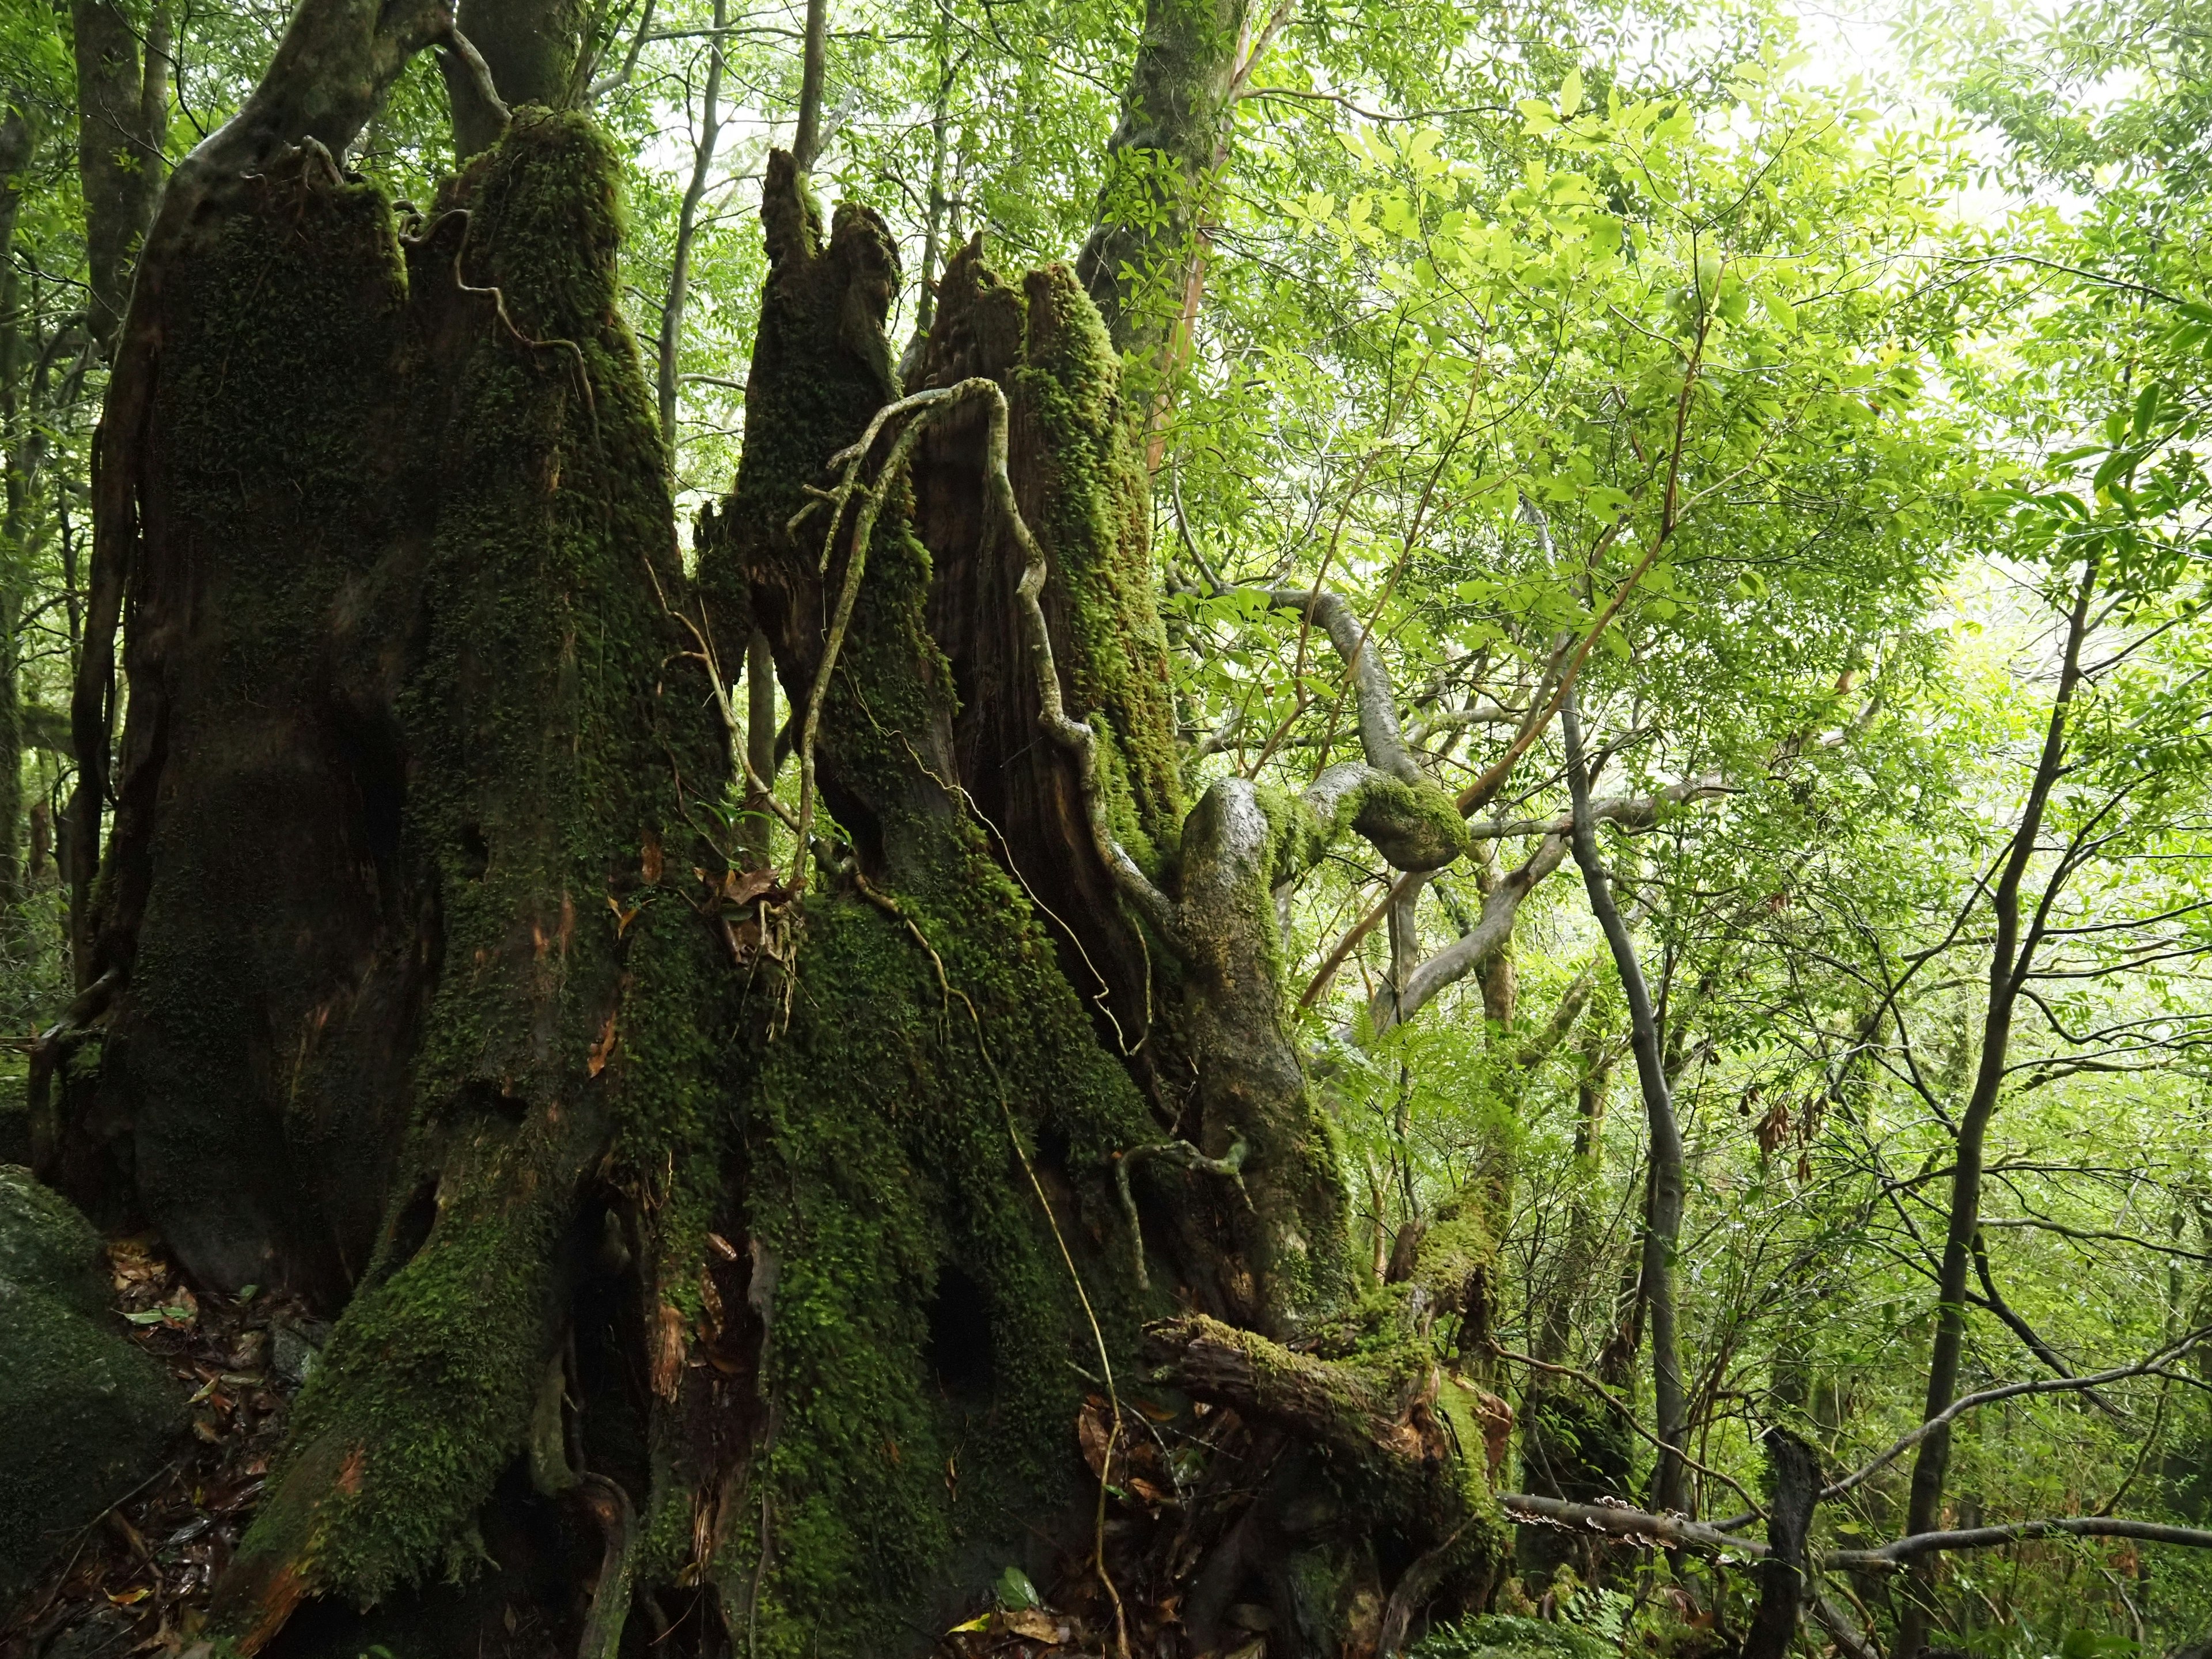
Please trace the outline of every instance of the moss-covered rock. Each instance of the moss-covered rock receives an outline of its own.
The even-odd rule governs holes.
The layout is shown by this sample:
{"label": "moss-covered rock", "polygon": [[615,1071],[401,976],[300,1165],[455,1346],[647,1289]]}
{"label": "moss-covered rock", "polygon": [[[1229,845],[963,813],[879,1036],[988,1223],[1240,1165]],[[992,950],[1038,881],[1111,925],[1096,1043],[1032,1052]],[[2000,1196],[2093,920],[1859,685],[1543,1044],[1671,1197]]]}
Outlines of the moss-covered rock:
{"label": "moss-covered rock", "polygon": [[97,1237],[84,1218],[18,1167],[0,1166],[0,1420],[9,1425],[0,1440],[0,1612],[7,1608],[78,1530],[145,1478],[183,1425],[183,1395],[163,1368],[107,1321]]}
{"label": "moss-covered rock", "polygon": [[0,1164],[0,1279],[48,1295],[76,1312],[94,1317],[105,1312],[108,1303],[99,1235],[64,1199],[40,1183],[27,1168]]}

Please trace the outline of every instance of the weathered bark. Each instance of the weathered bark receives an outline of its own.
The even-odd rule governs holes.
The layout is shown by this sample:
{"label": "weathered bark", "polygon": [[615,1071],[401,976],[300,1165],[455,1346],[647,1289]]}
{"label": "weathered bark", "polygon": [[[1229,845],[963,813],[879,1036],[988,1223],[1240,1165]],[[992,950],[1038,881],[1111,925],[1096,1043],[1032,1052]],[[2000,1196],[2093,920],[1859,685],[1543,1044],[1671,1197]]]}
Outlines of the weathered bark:
{"label": "weathered bark", "polygon": [[[535,119],[449,191],[438,218],[405,246],[374,189],[344,182],[316,145],[274,151],[243,178],[201,167],[191,226],[133,301],[132,334],[161,342],[139,420],[109,430],[105,482],[129,507],[131,707],[97,940],[102,976],[118,975],[96,1103],[50,1160],[58,1178],[152,1220],[204,1284],[289,1284],[328,1307],[352,1296],[225,1595],[223,1620],[252,1647],[306,1596],[383,1595],[436,1565],[523,1446],[547,1356],[568,1344],[572,1300],[598,1281],[572,1241],[612,1187],[633,1212],[678,1200],[667,1176],[709,1063],[696,1035],[712,945],[681,887],[711,852],[691,831],[687,790],[718,788],[717,746],[691,696],[667,696],[665,664],[686,639],[659,596],[679,579],[650,402],[616,305],[612,157],[580,122]],[[646,1291],[596,1296],[647,1325],[674,1255],[702,1253],[702,1216],[633,1222]],[[628,1453],[585,1437],[589,1455],[618,1464]]]}
{"label": "weathered bark", "polygon": [[168,37],[166,9],[155,5],[142,52],[139,27],[117,0],[71,0],[79,119],[79,173],[85,211],[87,267],[90,296],[88,321],[104,349],[112,346],[127,307],[135,262],[149,226],[163,181],[168,100]]}
{"label": "weathered bark", "polygon": [[559,110],[576,106],[582,92],[578,78],[587,72],[585,33],[592,13],[589,0],[460,0],[455,23],[461,36],[476,48],[497,99],[484,98],[473,68],[455,48],[441,51],[439,63],[452,102],[455,151],[463,161],[489,149],[505,129],[507,111],[529,105]]}
{"label": "weathered bark", "polygon": [[1676,1330],[1674,1266],[1684,1200],[1683,1152],[1656,1016],[1627,927],[1612,896],[1607,875],[1599,858],[1576,700],[1571,691],[1562,701],[1560,714],[1573,811],[1573,847],[1591,906],[1613,954],[1630,1015],[1631,1044],[1649,1126],[1650,1189],[1643,1241],[1640,1293],[1649,1310],[1656,1437],[1661,1449],[1653,1479],[1655,1507],[1663,1510],[1680,1507],[1686,1406]]}
{"label": "weathered bark", "polygon": [[[96,911],[91,890],[101,862],[103,822],[110,791],[116,642],[127,586],[142,576],[142,468],[162,373],[164,283],[170,272],[190,273],[194,255],[220,243],[229,222],[227,212],[264,171],[296,148],[319,146],[327,155],[343,154],[413,56],[435,41],[457,40],[445,0],[414,0],[383,7],[361,0],[311,0],[293,15],[269,69],[235,116],[198,145],[171,174],[143,242],[94,451],[94,541],[70,716],[78,774],[66,826],[72,951],[78,985],[91,986],[125,951],[145,900],[144,872],[131,858],[115,860]],[[130,799],[127,789],[117,791],[118,841],[126,847],[144,846],[148,826],[123,821],[151,810],[150,799]],[[162,710],[147,709],[143,730],[162,732]]]}

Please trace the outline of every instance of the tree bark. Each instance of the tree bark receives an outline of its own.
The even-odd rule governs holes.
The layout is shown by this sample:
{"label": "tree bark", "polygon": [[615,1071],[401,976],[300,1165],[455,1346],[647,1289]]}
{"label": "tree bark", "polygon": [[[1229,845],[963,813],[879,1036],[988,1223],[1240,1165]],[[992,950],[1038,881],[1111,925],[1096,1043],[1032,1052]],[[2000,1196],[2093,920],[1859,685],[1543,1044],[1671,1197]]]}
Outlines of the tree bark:
{"label": "tree bark", "polygon": [[1573,847],[1590,902],[1613,955],[1630,1014],[1631,1042],[1648,1122],[1650,1202],[1643,1240],[1642,1293],[1649,1310],[1656,1436],[1662,1449],[1654,1475],[1654,1506],[1664,1510],[1680,1507],[1686,1406],[1675,1319],[1674,1265],[1683,1206],[1683,1149],[1674,1111],[1656,1012],[1626,923],[1616,907],[1597,851],[1576,698],[1571,690],[1562,701],[1560,713],[1574,815]]}
{"label": "tree bark", "polygon": [[168,35],[166,9],[156,4],[143,50],[138,27],[118,0],[72,0],[79,127],[79,173],[84,204],[90,327],[104,350],[112,350],[127,307],[135,262],[151,223],[166,168],[168,88]]}
{"label": "tree bark", "polygon": [[1116,349],[1140,361],[1156,361],[1182,319],[1188,271],[1198,252],[1197,238],[1208,174],[1217,167],[1233,106],[1232,84],[1249,16],[1249,0],[1147,0],[1139,53],[1108,149],[1095,223],[1076,264],[1077,275],[1097,305]]}
{"label": "tree bark", "polygon": [[1741,1659],[1785,1659],[1796,1638],[1801,1612],[1806,1603],[1809,1566],[1806,1552],[1807,1536],[1821,1486],[1819,1461],[1811,1448],[1784,1429],[1768,1428],[1764,1437],[1774,1481],[1767,1525],[1768,1553],[1759,1567],[1761,1595],[1742,1649]]}
{"label": "tree bark", "polygon": [[799,175],[810,174],[817,161],[822,141],[821,119],[826,78],[827,0],[807,0],[802,41],[801,81],[791,155]]}
{"label": "tree bark", "polygon": [[497,101],[484,99],[475,82],[473,70],[456,49],[441,50],[439,63],[452,100],[455,153],[463,162],[490,148],[504,130],[507,111],[529,105],[559,110],[575,106],[583,93],[577,78],[587,71],[585,35],[591,16],[589,0],[461,0],[455,22],[460,35],[477,48]]}

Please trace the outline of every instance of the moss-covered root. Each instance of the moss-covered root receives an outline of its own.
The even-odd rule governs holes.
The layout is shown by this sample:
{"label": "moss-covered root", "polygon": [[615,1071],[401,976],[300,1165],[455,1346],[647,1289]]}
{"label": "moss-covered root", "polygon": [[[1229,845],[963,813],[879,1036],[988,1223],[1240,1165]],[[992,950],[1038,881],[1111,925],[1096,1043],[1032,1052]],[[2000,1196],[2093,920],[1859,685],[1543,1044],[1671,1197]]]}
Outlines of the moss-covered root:
{"label": "moss-covered root", "polygon": [[1320,1451],[1340,1493],[1382,1540],[1411,1559],[1385,1604],[1383,1650],[1389,1651],[1393,1628],[1400,1644],[1413,1616],[1428,1607],[1447,1613],[1480,1602],[1508,1547],[1505,1528],[1480,1461],[1483,1436],[1465,1393],[1443,1376],[1424,1342],[1388,1342],[1354,1358],[1332,1359],[1293,1351],[1261,1336],[1199,1315],[1155,1323],[1145,1332],[1145,1352],[1164,1379],[1200,1400],[1230,1406],[1249,1418],[1277,1424]]}

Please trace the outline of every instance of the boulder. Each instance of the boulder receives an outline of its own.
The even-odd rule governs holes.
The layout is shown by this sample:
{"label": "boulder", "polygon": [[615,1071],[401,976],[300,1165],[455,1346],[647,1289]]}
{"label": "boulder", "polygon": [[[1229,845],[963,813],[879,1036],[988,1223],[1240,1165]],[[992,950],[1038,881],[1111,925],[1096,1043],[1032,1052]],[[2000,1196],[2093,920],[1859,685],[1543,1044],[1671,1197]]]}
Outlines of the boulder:
{"label": "boulder", "polygon": [[185,1394],[164,1365],[131,1342],[112,1311],[99,1237],[80,1214],[19,1166],[0,1166],[0,1623],[49,1567],[103,1511],[157,1472],[185,1423]]}

